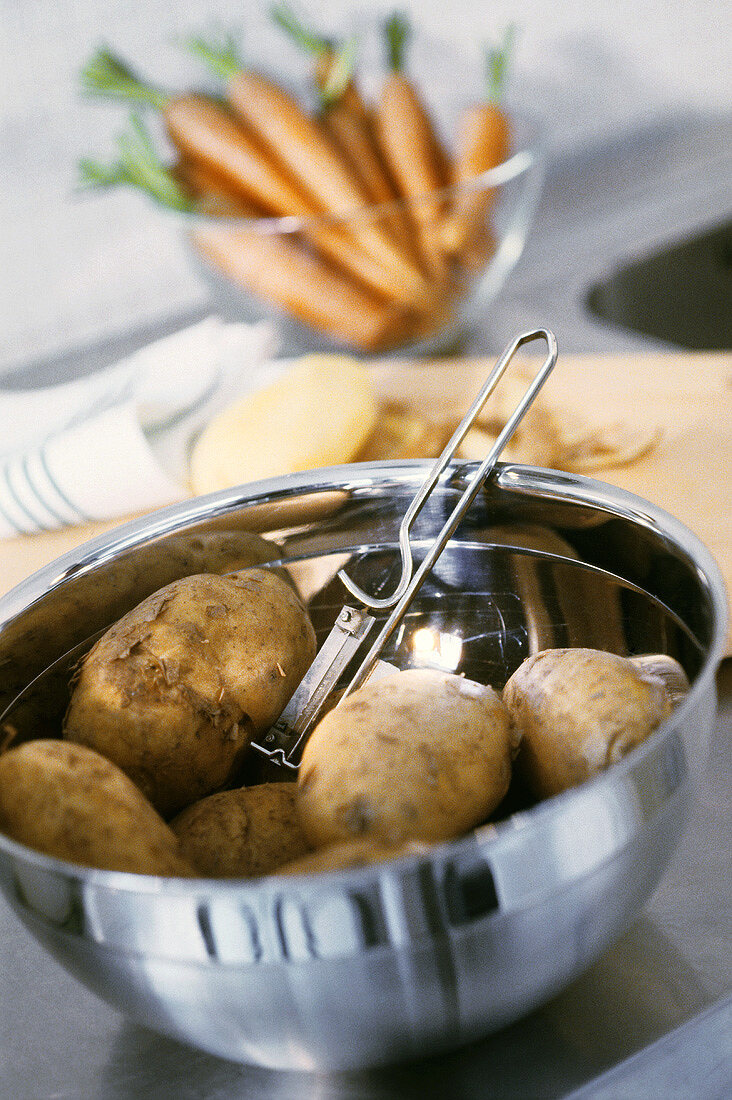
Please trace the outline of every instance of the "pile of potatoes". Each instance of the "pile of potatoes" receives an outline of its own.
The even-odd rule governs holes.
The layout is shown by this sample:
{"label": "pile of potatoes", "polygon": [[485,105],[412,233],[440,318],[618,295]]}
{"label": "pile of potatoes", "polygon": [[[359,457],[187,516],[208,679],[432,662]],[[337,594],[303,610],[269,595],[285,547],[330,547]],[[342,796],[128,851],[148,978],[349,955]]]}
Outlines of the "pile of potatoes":
{"label": "pile of potatoes", "polygon": [[55,857],[86,866],[164,876],[253,877],[273,873],[304,873],[370,864],[463,835],[499,811],[515,770],[536,799],[543,799],[593,777],[640,743],[665,719],[689,687],[683,671],[672,659],[661,656],[628,658],[590,649],[547,650],[530,656],[511,677],[501,693],[452,673],[415,668],[366,683],[323,717],[307,742],[296,782],[246,782],[250,743],[274,723],[315,656],[315,636],[308,615],[291,583],[277,571],[255,567],[224,576],[201,574],[168,584],[114,624],[90,651],[75,674],[61,740],[36,740],[9,748],[0,757],[0,829],[13,839]]}

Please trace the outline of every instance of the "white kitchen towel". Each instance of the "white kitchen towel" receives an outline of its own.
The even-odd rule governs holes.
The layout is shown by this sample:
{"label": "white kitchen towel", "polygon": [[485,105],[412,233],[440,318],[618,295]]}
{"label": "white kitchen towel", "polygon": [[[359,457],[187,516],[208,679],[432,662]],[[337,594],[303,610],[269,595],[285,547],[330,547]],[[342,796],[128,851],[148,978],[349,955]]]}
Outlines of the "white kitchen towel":
{"label": "white kitchen towel", "polygon": [[189,495],[187,484],[187,456],[192,439],[211,416],[240,394],[258,387],[277,369],[269,362],[276,350],[275,332],[268,324],[225,323],[211,316],[196,325],[148,345],[116,365],[75,381],[46,388],[0,391],[0,538],[126,515],[166,505]]}

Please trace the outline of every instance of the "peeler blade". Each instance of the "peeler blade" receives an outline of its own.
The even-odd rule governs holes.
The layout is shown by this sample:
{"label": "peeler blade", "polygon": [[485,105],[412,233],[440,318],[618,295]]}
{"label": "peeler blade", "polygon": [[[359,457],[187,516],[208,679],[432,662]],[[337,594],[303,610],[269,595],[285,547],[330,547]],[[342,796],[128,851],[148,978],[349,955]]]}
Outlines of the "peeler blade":
{"label": "peeler blade", "polygon": [[[260,741],[252,742],[252,748],[276,764],[296,770],[299,764],[294,761],[300,747],[328,704],[340,677],[360,647],[376,620],[365,611],[349,606],[344,606],[309,669],[277,721],[264,735]],[[384,674],[397,671],[396,667],[381,660],[375,674]]]}

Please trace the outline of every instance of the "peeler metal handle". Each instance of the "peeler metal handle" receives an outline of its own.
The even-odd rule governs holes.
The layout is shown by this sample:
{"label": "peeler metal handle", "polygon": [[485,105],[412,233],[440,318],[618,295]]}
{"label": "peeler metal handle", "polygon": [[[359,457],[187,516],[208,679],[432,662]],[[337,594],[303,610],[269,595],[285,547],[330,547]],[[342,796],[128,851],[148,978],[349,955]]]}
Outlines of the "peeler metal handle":
{"label": "peeler metal handle", "polygon": [[[365,610],[393,609],[357,668],[338,703],[363,685],[378,670],[397,671],[379,659],[384,647],[401,622],[411,603],[478,493],[557,360],[557,342],[552,331],[542,328],[520,334],[504,351],[412,501],[400,525],[401,577],[393,593],[387,597],[374,597],[364,591],[341,569],[338,575],[347,590],[363,605],[363,609],[344,607],[314,661],[277,722],[253,748],[277,763],[294,770],[298,767],[302,746],[327,704],[340,676],[355,655],[363,648],[375,618]],[[438,481],[519,348],[538,339],[545,340],[548,350],[546,358],[483,461],[475,471],[456,505],[418,568],[414,571],[410,537],[412,526]]]}

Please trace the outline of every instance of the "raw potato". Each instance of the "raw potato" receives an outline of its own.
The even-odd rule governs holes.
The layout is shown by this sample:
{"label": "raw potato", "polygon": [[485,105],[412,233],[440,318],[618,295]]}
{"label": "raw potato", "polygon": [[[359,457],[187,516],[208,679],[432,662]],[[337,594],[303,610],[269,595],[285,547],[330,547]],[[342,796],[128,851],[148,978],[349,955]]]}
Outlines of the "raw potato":
{"label": "raw potato", "polygon": [[304,855],[309,849],[300,826],[295,807],[296,785],[291,782],[276,782],[216,793],[188,807],[172,821],[171,827],[179,839],[184,856],[203,875],[213,877],[253,877],[272,873],[283,864]]}
{"label": "raw potato", "polygon": [[64,723],[64,738],[93,747],[124,770],[165,818],[234,779],[254,733],[268,728],[276,720],[313,659],[316,641],[311,623],[292,587],[270,570],[252,568],[225,577],[205,574],[181,579],[159,590],[122,618],[96,644],[83,661]]}
{"label": "raw potato", "polygon": [[654,676],[663,681],[671,703],[674,708],[681,703],[690,690],[690,685],[685,672],[679,663],[669,656],[662,654],[649,654],[629,658],[631,664],[645,677]]}
{"label": "raw potato", "polygon": [[278,868],[277,874],[294,875],[352,869],[383,862],[407,855],[420,855],[429,851],[429,846],[415,842],[410,842],[394,847],[385,845],[373,840],[361,838],[342,842],[309,853]]}
{"label": "raw potato", "polygon": [[282,556],[281,548],[274,542],[251,532],[234,530],[220,530],[199,534],[174,536],[166,540],[163,546],[158,549],[153,561],[145,560],[142,567],[148,577],[159,561],[161,577],[158,588],[182,576],[206,573],[221,575],[263,565]]}
{"label": "raw potato", "polygon": [[438,841],[458,836],[485,819],[505,796],[509,785],[513,744],[508,714],[498,695],[490,688],[442,671],[412,669],[366,684],[323,718],[307,742],[300,769],[298,809],[307,840],[316,848],[361,836],[392,846],[408,839]]}
{"label": "raw potato", "polygon": [[89,748],[56,740],[40,740],[26,743],[0,756],[0,829],[13,839],[53,857],[96,868],[145,874],[188,877],[193,875],[193,869],[182,856],[177,838],[130,779],[116,766]]}
{"label": "raw potato", "polygon": [[356,461],[376,461],[430,457],[440,455],[448,436],[442,428],[404,406],[385,404],[380,410],[377,424],[366,443],[356,456]]}
{"label": "raw potato", "polygon": [[201,434],[193,449],[190,474],[193,492],[202,494],[263,478],[277,476],[352,461],[368,438],[377,420],[376,398],[368,373],[355,360],[345,356],[312,356],[305,357],[280,380],[241,399],[212,420]]}
{"label": "raw potato", "polygon": [[545,650],[526,659],[505,685],[503,697],[520,737],[520,750],[517,763],[537,798],[545,798],[584,782],[618,761],[643,740],[671,713],[672,704],[663,679],[638,667],[631,660],[600,650],[577,648]]}

